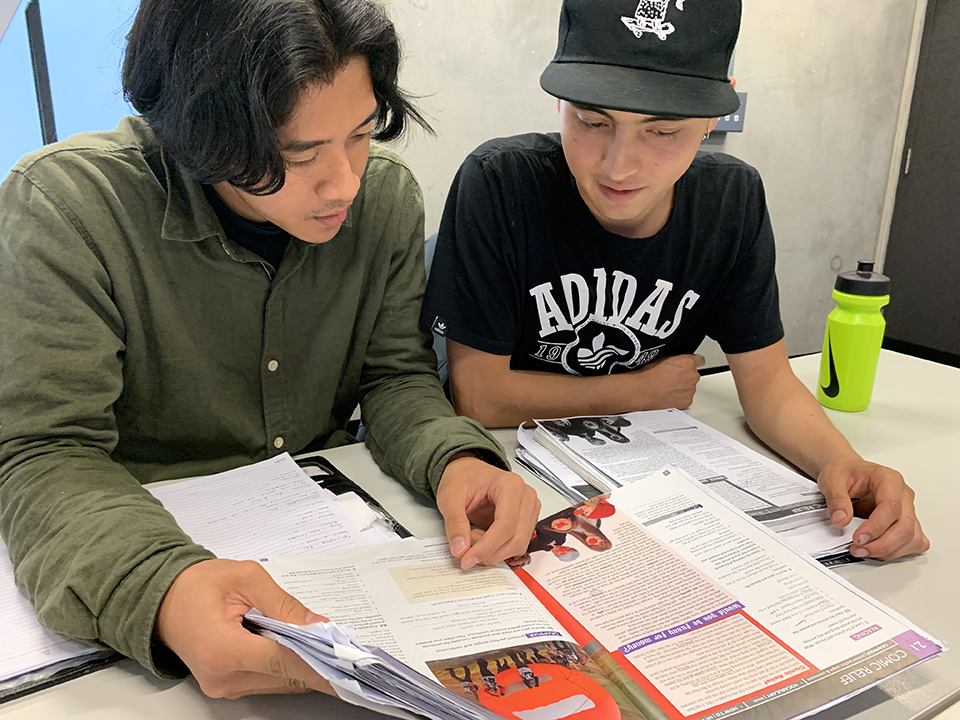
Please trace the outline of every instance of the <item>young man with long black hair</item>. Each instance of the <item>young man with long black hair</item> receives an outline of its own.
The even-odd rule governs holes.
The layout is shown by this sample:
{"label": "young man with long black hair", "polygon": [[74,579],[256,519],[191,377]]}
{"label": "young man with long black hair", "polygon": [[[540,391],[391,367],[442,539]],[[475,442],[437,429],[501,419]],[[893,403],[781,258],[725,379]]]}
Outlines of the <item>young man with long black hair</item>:
{"label": "young man with long black hair", "polygon": [[258,565],[217,559],[187,537],[140,483],[221,471],[283,452],[330,447],[350,441],[345,427],[358,401],[367,427],[367,445],[384,470],[435,499],[444,516],[452,553],[465,568],[523,553],[540,509],[536,494],[507,469],[501,448],[477,423],[455,416],[440,388],[428,335],[416,327],[424,281],[422,197],[416,182],[400,157],[371,141],[397,138],[411,121],[426,125],[396,81],[401,50],[393,27],[375,0],[143,0],[129,36],[123,71],[124,92],[141,116],[125,118],[114,131],[76,136],[27,156],[15,166],[0,188],[0,523],[21,587],[30,595],[42,623],[57,633],[117,649],[163,676],[192,671],[207,694],[223,696],[329,688],[292,652],[241,627],[242,614],[252,607],[279,619],[305,624],[316,617],[278,587]]}

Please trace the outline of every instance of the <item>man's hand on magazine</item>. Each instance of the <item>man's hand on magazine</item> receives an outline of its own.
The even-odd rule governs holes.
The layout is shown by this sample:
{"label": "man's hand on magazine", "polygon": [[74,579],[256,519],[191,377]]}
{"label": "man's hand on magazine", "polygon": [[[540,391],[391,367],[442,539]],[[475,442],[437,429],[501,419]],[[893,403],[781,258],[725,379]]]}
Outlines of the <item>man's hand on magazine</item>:
{"label": "man's hand on magazine", "polygon": [[[525,552],[540,512],[540,502],[534,490],[517,475],[492,466],[471,453],[459,453],[447,464],[440,481],[436,495],[438,508],[444,517],[446,533],[452,555],[460,559],[462,569],[468,569],[478,564],[488,565]],[[471,531],[471,523],[482,529]]]}
{"label": "man's hand on magazine", "polygon": [[844,528],[854,515],[868,518],[857,531],[850,549],[853,556],[887,560],[925,552],[931,546],[917,519],[914,504],[915,492],[905,483],[901,474],[890,468],[855,457],[834,461],[825,466],[817,478],[818,484],[827,501],[828,510],[835,526]]}
{"label": "man's hand on magazine", "polygon": [[212,697],[234,698],[255,694],[303,693],[315,690],[335,695],[330,685],[303,661],[296,653],[272,640],[254,634],[242,626],[243,615],[253,608],[272,618],[294,624],[312,624],[326,619],[311,612],[292,596],[281,589],[261,566],[254,562],[212,559],[189,566],[173,582],[161,602],[156,621],[155,636],[187,665],[205,694]]}

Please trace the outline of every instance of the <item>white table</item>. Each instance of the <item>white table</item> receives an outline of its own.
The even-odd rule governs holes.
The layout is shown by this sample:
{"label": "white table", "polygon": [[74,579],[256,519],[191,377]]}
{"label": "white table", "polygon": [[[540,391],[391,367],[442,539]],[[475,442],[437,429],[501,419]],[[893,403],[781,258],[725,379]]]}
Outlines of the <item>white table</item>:
{"label": "white table", "polygon": [[[921,557],[884,564],[865,563],[837,570],[846,578],[951,646],[960,643],[960,615],[954,608],[960,585],[957,576],[960,561],[952,554],[960,539],[960,524],[953,513],[960,505],[960,477],[952,453],[960,448],[960,370],[884,351],[880,362],[873,403],[865,413],[827,413],[862,455],[901,470],[917,492],[918,514],[933,548]],[[382,718],[323,695],[247,698],[237,701],[206,699],[192,680],[173,682],[158,680],[129,660],[116,666],[0,706],[0,720],[47,720],[54,718],[110,720],[153,719],[205,720],[355,718]],[[913,669],[819,716],[826,719],[855,717],[861,720],[919,720],[941,712],[960,698],[960,648]],[[435,508],[380,472],[363,446],[336,449],[325,454],[342,470],[379,499],[404,524],[421,537],[443,534],[443,525]],[[703,377],[689,414],[733,437],[768,454],[746,429],[729,372]],[[561,497],[521,469],[521,473],[540,492],[545,516],[567,505]],[[819,355],[792,360],[793,369],[809,388],[817,381]],[[516,444],[514,429],[495,432],[511,456]]]}

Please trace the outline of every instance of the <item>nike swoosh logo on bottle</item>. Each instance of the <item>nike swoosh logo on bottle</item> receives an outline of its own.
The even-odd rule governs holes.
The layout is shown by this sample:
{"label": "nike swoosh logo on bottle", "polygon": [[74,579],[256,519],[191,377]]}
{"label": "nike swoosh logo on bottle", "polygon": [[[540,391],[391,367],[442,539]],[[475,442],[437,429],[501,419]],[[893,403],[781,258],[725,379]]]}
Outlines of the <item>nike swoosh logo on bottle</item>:
{"label": "nike swoosh logo on bottle", "polygon": [[830,338],[828,330],[827,342],[828,346],[829,369],[830,381],[827,386],[821,385],[821,389],[826,396],[830,398],[835,398],[839,394],[840,388],[834,360]]}

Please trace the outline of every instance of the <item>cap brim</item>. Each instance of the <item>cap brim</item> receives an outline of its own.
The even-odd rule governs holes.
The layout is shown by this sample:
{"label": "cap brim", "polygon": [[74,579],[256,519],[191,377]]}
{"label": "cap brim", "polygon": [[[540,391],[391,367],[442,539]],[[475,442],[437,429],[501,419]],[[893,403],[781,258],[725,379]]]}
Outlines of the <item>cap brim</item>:
{"label": "cap brim", "polygon": [[561,99],[606,109],[657,115],[712,118],[731,114],[739,108],[739,98],[729,82],[611,65],[551,62],[543,72],[540,79],[541,87],[548,93]]}

